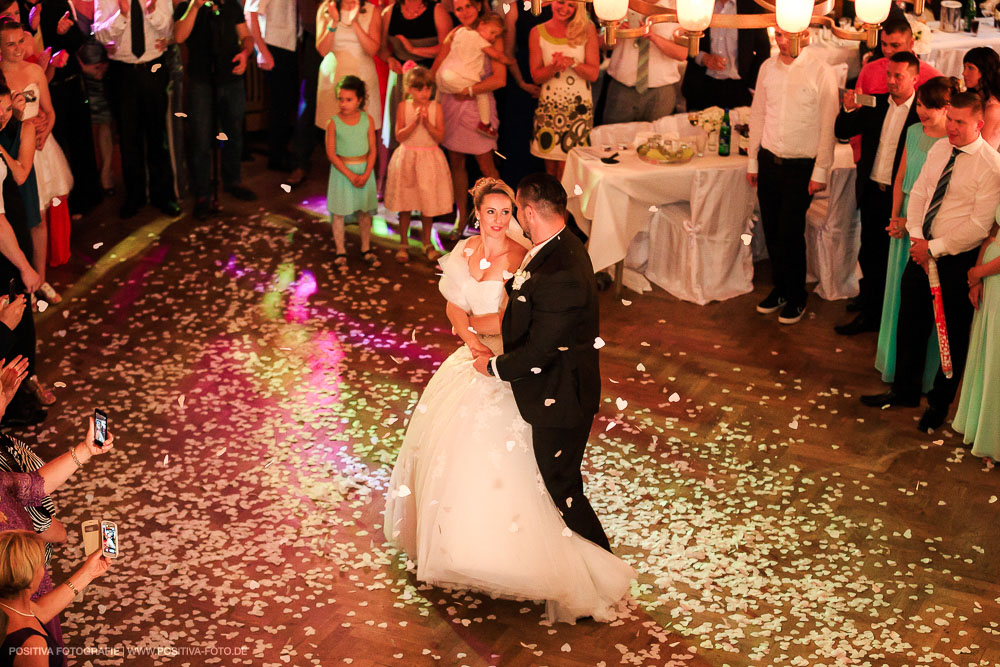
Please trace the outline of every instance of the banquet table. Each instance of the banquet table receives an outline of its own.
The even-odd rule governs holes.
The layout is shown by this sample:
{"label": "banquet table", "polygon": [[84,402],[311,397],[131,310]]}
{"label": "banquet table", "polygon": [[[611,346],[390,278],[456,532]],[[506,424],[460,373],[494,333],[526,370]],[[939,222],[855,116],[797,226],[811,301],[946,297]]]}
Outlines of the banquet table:
{"label": "banquet table", "polygon": [[953,33],[931,30],[930,51],[923,59],[933,66],[945,76],[961,77],[963,68],[962,60],[965,54],[974,47],[987,46],[1000,52],[1000,31],[992,30],[987,31],[980,35],[966,32]]}
{"label": "banquet table", "polygon": [[[600,271],[624,261],[636,237],[645,248],[632,248],[632,255],[643,255],[639,262],[628,262],[639,271],[626,275],[628,286],[643,292],[651,281],[681,299],[701,304],[730,298],[752,291],[754,251],[763,249],[762,230],[754,222],[756,194],[746,181],[747,157],[737,155],[722,157],[711,153],[679,165],[655,165],[640,160],[633,149],[619,150],[618,164],[605,164],[600,158],[606,151],[597,146],[571,150],[562,181],[568,195],[568,207],[582,229],[589,234],[588,248],[595,270]],[[854,194],[854,165],[850,146],[838,144],[828,192],[815,197],[808,219],[807,240],[810,270],[819,283],[816,292],[825,299],[846,298],[857,293],[856,263],[859,231]]]}

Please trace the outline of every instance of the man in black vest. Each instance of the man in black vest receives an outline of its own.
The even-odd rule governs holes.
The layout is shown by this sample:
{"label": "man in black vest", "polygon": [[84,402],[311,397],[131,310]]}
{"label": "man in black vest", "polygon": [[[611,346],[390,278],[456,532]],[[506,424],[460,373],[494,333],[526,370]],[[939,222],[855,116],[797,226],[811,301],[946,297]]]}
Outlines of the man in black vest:
{"label": "man in black vest", "polygon": [[583,243],[566,227],[566,194],[558,180],[542,172],[524,177],[517,194],[518,222],[534,245],[525,258],[521,268],[505,286],[509,299],[502,321],[503,355],[477,358],[475,366],[478,371],[510,383],[520,414],[531,426],[536,461],[546,487],[569,528],[610,552],[610,545],[597,516],[584,494],[581,466],[594,417],[599,407],[601,384],[598,349],[604,344],[599,337],[599,314],[597,288],[592,264]]}
{"label": "man in black vest", "polygon": [[861,134],[861,155],[857,165],[856,196],[861,215],[861,241],[859,259],[862,275],[860,290],[861,310],[851,322],[834,327],[839,335],[853,335],[879,329],[885,288],[889,243],[889,237],[886,230],[891,214],[894,182],[905,144],[906,129],[919,121],[916,113],[915,88],[921,63],[911,51],[900,51],[890,56],[887,68],[887,82],[889,93],[875,95],[875,106],[859,106],[852,91],[845,92],[842,111],[838,114],[835,125],[835,135],[842,140]]}

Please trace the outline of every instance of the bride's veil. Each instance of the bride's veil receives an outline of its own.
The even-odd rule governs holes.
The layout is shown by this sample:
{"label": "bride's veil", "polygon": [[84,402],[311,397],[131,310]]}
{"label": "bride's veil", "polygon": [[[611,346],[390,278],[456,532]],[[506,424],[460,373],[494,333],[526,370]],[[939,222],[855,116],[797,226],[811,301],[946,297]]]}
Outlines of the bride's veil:
{"label": "bride's veil", "polygon": [[530,250],[533,244],[525,235],[521,227],[514,216],[512,216],[509,223],[506,235],[526,249]]}

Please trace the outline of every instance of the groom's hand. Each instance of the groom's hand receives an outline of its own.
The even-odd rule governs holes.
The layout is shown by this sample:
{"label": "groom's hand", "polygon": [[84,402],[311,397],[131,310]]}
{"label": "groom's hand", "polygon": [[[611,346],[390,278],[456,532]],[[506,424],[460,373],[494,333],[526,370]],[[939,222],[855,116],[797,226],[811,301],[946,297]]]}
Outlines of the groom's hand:
{"label": "groom's hand", "polygon": [[490,376],[487,368],[490,361],[491,357],[485,356],[479,356],[477,355],[474,360],[474,367],[476,371],[486,376]]}

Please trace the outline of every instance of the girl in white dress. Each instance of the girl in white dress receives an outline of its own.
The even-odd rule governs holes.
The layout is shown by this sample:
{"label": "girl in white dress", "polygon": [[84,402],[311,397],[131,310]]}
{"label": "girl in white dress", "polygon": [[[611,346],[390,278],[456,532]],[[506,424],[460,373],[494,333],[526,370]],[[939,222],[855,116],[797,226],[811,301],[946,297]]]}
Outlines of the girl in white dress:
{"label": "girl in white dress", "polygon": [[[568,529],[542,482],[532,448],[531,429],[520,415],[508,383],[477,373],[473,366],[474,356],[501,353],[500,322],[506,299],[504,283],[519,267],[526,251],[508,235],[514,195],[501,180],[481,178],[472,192],[481,235],[462,241],[439,262],[443,271],[439,289],[447,300],[447,315],[464,345],[451,355],[431,378],[413,414],[392,475],[384,518],[385,537],[416,563],[416,579],[439,586],[476,589],[497,596],[546,601],[547,619],[572,623],[588,615],[601,622],[615,619],[636,574],[627,563]],[[474,334],[469,328],[469,316],[496,315],[495,325]]]}
{"label": "girl in white dress", "polygon": [[53,303],[61,302],[61,298],[45,280],[48,241],[47,224],[48,210],[53,202],[65,200],[72,188],[73,178],[66,158],[51,132],[55,122],[55,115],[44,70],[36,64],[25,61],[27,33],[23,29],[16,40],[11,37],[17,28],[6,23],[0,31],[0,70],[12,92],[16,111],[24,123],[35,118],[36,128],[36,150],[33,163],[37,180],[42,223],[31,228],[33,251],[32,265],[43,281],[39,296]]}

